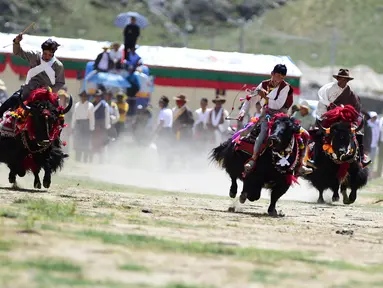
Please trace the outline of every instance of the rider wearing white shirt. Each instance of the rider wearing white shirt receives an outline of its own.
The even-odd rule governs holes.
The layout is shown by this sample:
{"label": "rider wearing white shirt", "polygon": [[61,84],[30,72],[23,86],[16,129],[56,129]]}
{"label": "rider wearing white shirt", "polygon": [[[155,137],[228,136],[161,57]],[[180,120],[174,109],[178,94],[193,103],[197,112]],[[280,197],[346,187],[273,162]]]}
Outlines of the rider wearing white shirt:
{"label": "rider wearing white shirt", "polygon": [[[287,73],[287,67],[282,64],[276,65],[271,73],[271,79],[261,82],[256,89],[257,95],[252,97],[246,101],[241,110],[239,116],[239,120],[243,119],[244,115],[248,113],[250,106],[262,101],[264,105],[260,119],[261,130],[255,142],[254,147],[253,155],[245,165],[245,171],[248,172],[254,169],[256,161],[261,151],[261,147],[267,136],[268,124],[266,117],[267,114],[271,117],[279,113],[287,113],[293,102],[293,88],[284,80]],[[307,174],[312,172],[313,170],[302,165],[300,169],[300,173]]]}

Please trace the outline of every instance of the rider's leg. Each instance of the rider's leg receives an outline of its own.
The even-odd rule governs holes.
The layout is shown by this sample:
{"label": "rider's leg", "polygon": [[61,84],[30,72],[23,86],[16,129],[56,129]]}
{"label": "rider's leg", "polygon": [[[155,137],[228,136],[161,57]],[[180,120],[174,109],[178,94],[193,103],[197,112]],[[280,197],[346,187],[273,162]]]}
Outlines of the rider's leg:
{"label": "rider's leg", "polygon": [[361,157],[361,162],[364,167],[365,167],[371,163],[371,160],[366,159],[364,152],[363,136],[365,135],[361,134],[357,134],[356,137],[357,141],[358,141],[360,157]]}
{"label": "rider's leg", "polygon": [[0,107],[0,118],[4,116],[2,115],[9,109],[17,107],[18,103],[19,105],[19,100],[21,96],[22,90],[23,89],[20,89],[17,91],[6,100]]}
{"label": "rider's leg", "polygon": [[302,127],[301,128],[303,131],[301,133],[302,142],[300,143],[299,144],[299,153],[300,153],[299,157],[300,160],[298,173],[301,174],[309,174],[313,172],[314,171],[310,168],[306,167],[306,164],[304,160],[306,153],[308,142],[309,137],[310,137],[308,132]]}
{"label": "rider's leg", "polygon": [[268,127],[268,123],[265,119],[261,124],[261,129],[259,134],[254,144],[253,154],[251,158],[245,165],[245,171],[249,171],[253,169],[255,165],[255,161],[256,161],[259,155],[259,153],[265,139],[266,139]]}

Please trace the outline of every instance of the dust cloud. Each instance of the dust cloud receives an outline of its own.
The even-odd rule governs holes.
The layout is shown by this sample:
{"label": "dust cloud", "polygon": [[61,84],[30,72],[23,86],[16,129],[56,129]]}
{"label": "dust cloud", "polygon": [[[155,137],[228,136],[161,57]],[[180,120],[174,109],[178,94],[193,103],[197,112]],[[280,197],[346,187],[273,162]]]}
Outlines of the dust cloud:
{"label": "dust cloud", "polygon": [[[155,144],[138,146],[133,144],[125,139],[111,143],[108,148],[105,164],[99,164],[99,160],[96,155],[93,164],[86,164],[74,162],[74,152],[70,153],[70,159],[61,173],[72,176],[85,176],[96,180],[145,188],[151,188],[169,191],[173,191],[189,193],[210,194],[224,196],[228,196],[231,181],[225,171],[220,169],[215,163],[211,163],[208,157],[213,146],[204,148],[196,147],[191,142],[190,147],[184,147],[184,157],[180,156],[175,156],[171,167],[167,167],[156,148]],[[303,180],[299,180],[299,185],[297,184],[289,189],[282,199],[312,202],[317,201],[318,193]],[[262,194],[262,198],[269,198],[269,192],[265,190]],[[243,185],[238,179],[238,197]],[[176,155],[176,150],[172,148],[173,154]],[[329,200],[331,195],[327,195]]]}

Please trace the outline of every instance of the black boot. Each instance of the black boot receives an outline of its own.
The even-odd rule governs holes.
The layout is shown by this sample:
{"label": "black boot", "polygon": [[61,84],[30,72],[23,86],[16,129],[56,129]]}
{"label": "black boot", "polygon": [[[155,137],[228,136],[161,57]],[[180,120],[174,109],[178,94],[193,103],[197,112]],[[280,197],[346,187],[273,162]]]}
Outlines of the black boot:
{"label": "black boot", "polygon": [[357,134],[356,137],[358,142],[360,158],[361,163],[363,167],[363,168],[371,164],[371,160],[368,160],[366,156],[365,158],[364,149],[363,138],[364,138],[362,134]]}
{"label": "black boot", "polygon": [[21,95],[22,93],[22,89],[20,89],[17,91],[4,102],[0,107],[0,118],[2,118],[4,113],[8,110],[17,108],[19,104]]}

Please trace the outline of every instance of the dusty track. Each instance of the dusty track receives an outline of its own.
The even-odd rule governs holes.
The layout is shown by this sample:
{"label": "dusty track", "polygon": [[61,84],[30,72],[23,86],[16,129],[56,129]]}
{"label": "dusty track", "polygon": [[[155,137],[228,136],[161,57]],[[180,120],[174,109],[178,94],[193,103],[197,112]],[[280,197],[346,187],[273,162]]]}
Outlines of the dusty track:
{"label": "dusty track", "polygon": [[[280,201],[277,209],[282,209],[287,217],[274,219],[265,215],[268,204],[267,200],[244,205],[241,213],[227,213],[231,201],[227,197],[164,192],[96,182],[79,178],[54,177],[55,185],[45,193],[31,193],[25,190],[0,189],[0,287],[183,287],[383,287],[383,206],[375,184],[363,192],[354,206],[332,205],[319,205],[312,203]],[[24,188],[31,185],[32,179],[27,177],[21,184]],[[3,187],[7,187],[5,174],[1,173]]]}

